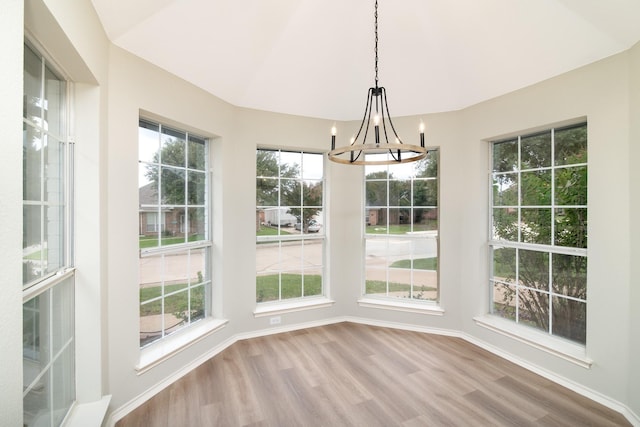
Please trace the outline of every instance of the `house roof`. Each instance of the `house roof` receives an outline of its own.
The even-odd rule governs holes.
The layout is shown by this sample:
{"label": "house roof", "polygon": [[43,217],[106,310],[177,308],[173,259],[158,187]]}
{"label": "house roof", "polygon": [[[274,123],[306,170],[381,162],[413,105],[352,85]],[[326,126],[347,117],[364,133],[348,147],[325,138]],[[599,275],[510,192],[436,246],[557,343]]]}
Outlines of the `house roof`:
{"label": "house roof", "polygon": [[[108,36],[113,43],[235,105],[278,112],[337,120],[361,119],[368,89],[374,85],[373,0],[92,0]],[[640,39],[640,0],[379,0],[379,84],[387,89],[391,114],[397,116],[456,110],[544,80],[628,49]]]}

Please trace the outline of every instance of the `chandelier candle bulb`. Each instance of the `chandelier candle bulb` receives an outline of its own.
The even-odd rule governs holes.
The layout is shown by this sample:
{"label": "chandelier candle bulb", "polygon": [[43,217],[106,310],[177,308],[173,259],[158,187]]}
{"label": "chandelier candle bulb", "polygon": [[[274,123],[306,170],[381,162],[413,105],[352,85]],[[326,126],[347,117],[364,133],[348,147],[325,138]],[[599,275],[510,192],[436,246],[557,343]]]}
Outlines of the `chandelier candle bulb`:
{"label": "chandelier candle bulb", "polygon": [[332,126],[331,131],[332,138],[331,141],[331,149],[334,150],[335,148],[336,129],[336,127],[335,126],[336,125]]}
{"label": "chandelier candle bulb", "polygon": [[425,126],[423,122],[421,122],[419,126],[420,138],[420,143],[421,147],[425,148],[425,141],[424,134]]}
{"label": "chandelier candle bulb", "polygon": [[377,113],[374,117],[374,122],[375,138],[375,142],[376,146],[378,146],[380,142],[379,137],[379,116]]}

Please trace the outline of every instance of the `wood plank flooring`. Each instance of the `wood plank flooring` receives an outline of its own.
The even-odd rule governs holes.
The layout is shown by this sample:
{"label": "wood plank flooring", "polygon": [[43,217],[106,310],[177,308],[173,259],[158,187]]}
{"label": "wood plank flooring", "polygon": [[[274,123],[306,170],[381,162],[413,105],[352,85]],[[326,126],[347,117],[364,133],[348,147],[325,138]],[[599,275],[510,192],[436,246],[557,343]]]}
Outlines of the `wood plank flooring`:
{"label": "wood plank flooring", "polygon": [[351,323],[341,323],[241,341],[231,346],[158,394],[117,423],[115,427],[238,426],[509,426],[630,426],[622,415],[469,343],[462,339]]}

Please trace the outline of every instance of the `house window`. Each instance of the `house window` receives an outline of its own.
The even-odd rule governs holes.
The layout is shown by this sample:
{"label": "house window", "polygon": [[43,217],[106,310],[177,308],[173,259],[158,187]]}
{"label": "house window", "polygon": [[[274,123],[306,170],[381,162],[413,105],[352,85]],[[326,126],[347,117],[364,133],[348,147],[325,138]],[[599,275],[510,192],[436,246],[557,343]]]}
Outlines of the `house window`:
{"label": "house window", "polygon": [[587,256],[587,125],[583,123],[575,126],[552,129],[543,132],[496,141],[491,144],[492,156],[490,254],[491,313],[523,325],[531,326],[552,335],[584,344],[586,340]]}
{"label": "house window", "polygon": [[71,183],[72,151],[68,135],[68,84],[34,48],[24,45],[23,132],[23,276],[21,285],[23,289],[23,393],[24,425],[60,426],[75,399],[74,274],[72,248],[72,225],[70,214],[72,203]]}
{"label": "house window", "polygon": [[[397,300],[416,301],[438,301],[439,296],[438,273],[438,158],[439,153],[437,149],[430,149],[426,158],[415,162],[402,164],[365,166],[365,209],[364,214],[365,234],[365,295]],[[387,154],[373,154],[367,158],[379,158],[387,156]]]}
{"label": "house window", "polygon": [[257,175],[256,219],[256,302],[262,303],[323,295],[324,225],[324,200],[323,155],[318,153],[265,149],[257,149]]}
{"label": "house window", "polygon": [[209,196],[210,180],[208,171],[209,143],[207,139],[185,131],[175,129],[144,119],[139,120],[139,225],[140,311],[140,347],[145,346],[191,325],[210,314],[211,276],[210,255],[211,249]]}

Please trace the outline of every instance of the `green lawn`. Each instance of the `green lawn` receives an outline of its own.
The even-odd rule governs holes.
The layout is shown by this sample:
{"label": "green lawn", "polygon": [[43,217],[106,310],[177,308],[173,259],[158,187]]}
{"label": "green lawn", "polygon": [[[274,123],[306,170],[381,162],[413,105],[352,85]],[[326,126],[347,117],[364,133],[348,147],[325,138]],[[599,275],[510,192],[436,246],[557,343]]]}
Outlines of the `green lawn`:
{"label": "green lawn", "polygon": [[[260,236],[271,236],[278,235],[278,227],[268,226],[262,225],[255,235]],[[280,229],[280,235],[287,235],[292,234],[287,231]]]}
{"label": "green lawn", "polygon": [[[386,282],[382,281],[368,280],[366,282],[366,294],[386,294],[387,292]],[[409,297],[410,288],[409,284],[390,282],[388,292],[406,292],[406,297]],[[435,291],[438,289],[436,288],[424,286],[419,287],[414,287],[414,298],[419,299],[428,299],[421,296],[422,292]]]}
{"label": "green lawn", "polygon": [[[139,236],[139,248],[142,249],[154,247],[158,247],[158,240],[157,236]],[[185,243],[184,237],[161,237],[161,245],[164,246]],[[188,237],[188,242],[204,240],[204,235],[192,235]]]}
{"label": "green lawn", "polygon": [[[366,226],[365,232],[368,234],[387,234],[387,228],[388,230],[388,234],[406,234],[412,231],[410,224],[402,224],[400,225],[391,225],[388,227],[384,225],[372,225]],[[437,221],[430,221],[424,224],[414,224],[413,232],[424,231],[433,231],[437,230]]]}
{"label": "green lawn", "polygon": [[[256,302],[262,302],[278,300],[279,278],[278,274],[264,276],[256,276]],[[298,274],[281,274],[281,298],[286,299],[302,297],[302,275]],[[304,296],[320,295],[322,288],[322,279],[320,275],[304,275]]]}
{"label": "green lawn", "polygon": [[[165,294],[184,289],[185,291],[165,298],[165,313],[185,313],[188,309],[188,299],[187,284],[165,285]],[[204,286],[200,286],[191,290],[191,307],[192,311],[197,310],[202,310],[204,306]],[[140,306],[140,315],[142,316],[162,314],[162,301],[160,299]],[[140,289],[140,299],[141,303],[160,296],[162,292],[161,286],[157,286]]]}
{"label": "green lawn", "polygon": [[41,260],[41,256],[43,255],[45,260],[47,259],[48,253],[48,249],[45,249],[43,253],[43,251],[37,251],[23,257],[23,259],[28,260],[34,260],[39,261]]}
{"label": "green lawn", "polygon": [[[423,270],[437,270],[438,266],[438,262],[437,257],[428,258],[413,259],[413,268]],[[406,259],[397,261],[391,264],[390,267],[395,268],[411,268],[411,259]]]}

